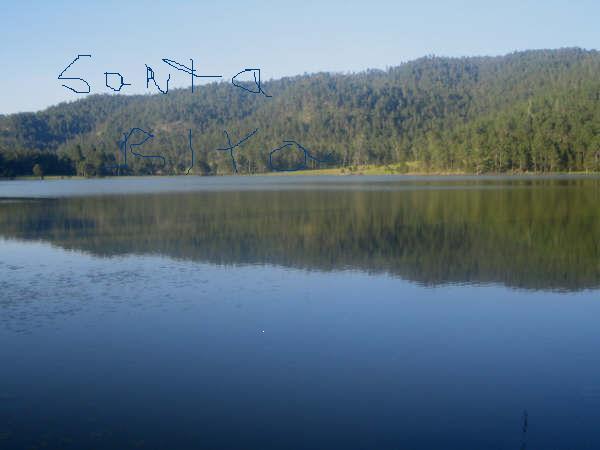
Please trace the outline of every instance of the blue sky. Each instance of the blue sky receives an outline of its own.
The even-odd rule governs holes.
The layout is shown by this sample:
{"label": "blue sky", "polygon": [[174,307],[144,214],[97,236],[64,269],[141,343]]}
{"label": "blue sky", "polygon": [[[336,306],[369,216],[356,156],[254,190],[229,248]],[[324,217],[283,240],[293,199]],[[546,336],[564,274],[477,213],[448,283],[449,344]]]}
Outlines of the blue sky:
{"label": "blue sky", "polygon": [[[3,5],[0,15],[0,56],[2,61],[0,114],[38,110],[61,101],[74,100],[82,96],[66,90],[56,76],[79,54],[91,54],[92,58],[81,59],[66,75],[83,77],[91,84],[92,93],[110,93],[104,85],[104,72],[120,72],[132,86],[123,88],[123,93],[155,92],[146,89],[145,63],[153,67],[159,80],[169,72],[162,57],[188,64],[190,57],[201,74],[221,74],[227,79],[246,67],[260,67],[264,79],[321,71],[351,72],[372,68],[384,68],[429,54],[448,56],[494,55],[532,48],[578,47],[600,48],[600,1],[545,1],[507,0],[500,2],[470,1],[313,1],[215,1],[77,2],[56,0],[52,2],[13,2]],[[190,85],[189,76],[171,69],[171,88]]]}

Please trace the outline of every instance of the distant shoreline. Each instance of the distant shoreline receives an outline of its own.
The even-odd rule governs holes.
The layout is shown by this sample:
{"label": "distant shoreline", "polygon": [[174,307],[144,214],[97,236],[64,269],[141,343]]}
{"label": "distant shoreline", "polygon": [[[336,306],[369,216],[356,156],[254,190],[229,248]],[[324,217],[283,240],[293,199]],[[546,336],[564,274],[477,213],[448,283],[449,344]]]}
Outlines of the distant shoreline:
{"label": "distant shoreline", "polygon": [[489,176],[545,176],[568,175],[599,175],[600,172],[592,171],[570,171],[544,172],[522,171],[498,172],[484,172],[480,173],[461,171],[435,171],[416,170],[402,171],[398,169],[397,165],[380,166],[376,165],[365,165],[352,167],[320,169],[310,169],[294,171],[278,171],[248,174],[228,174],[206,175],[192,174],[188,175],[182,174],[171,175],[167,174],[141,175],[99,176],[88,177],[72,175],[51,175],[45,176],[41,179],[35,176],[0,177],[1,181],[45,180],[49,181],[58,180],[78,180],[112,178],[145,178],[168,177],[207,177],[240,176],[248,177],[255,176],[279,176],[283,177],[294,176],[370,176],[374,175],[431,176],[445,176],[449,177],[462,176],[484,177]]}

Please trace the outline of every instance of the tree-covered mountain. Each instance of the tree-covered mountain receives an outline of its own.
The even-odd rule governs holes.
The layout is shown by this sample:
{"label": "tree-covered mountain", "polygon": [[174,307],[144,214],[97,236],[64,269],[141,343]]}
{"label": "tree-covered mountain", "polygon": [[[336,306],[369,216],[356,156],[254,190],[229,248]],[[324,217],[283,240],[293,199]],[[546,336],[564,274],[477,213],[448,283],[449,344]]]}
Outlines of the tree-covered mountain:
{"label": "tree-covered mountain", "polygon": [[[119,173],[186,173],[192,162],[188,133],[191,129],[195,160],[192,173],[225,174],[235,170],[229,152],[221,149],[231,146],[258,128],[257,132],[233,150],[238,173],[268,172],[274,169],[295,168],[304,159],[303,147],[320,162],[307,158],[308,167],[417,163],[422,170],[458,170],[470,172],[540,171],[600,171],[600,52],[577,49],[519,51],[505,56],[457,58],[426,57],[391,68],[352,74],[316,73],[261,83],[262,89],[272,97],[249,92],[224,81],[190,89],[169,90],[168,94],[140,95],[92,95],[74,102],[60,104],[39,112],[0,116],[0,175],[32,174],[33,165],[40,164],[44,173],[96,175],[114,174],[125,159],[118,143],[135,127],[155,136],[141,146],[129,147],[149,136],[140,131],[132,131],[127,148],[127,168],[120,167]],[[282,146],[287,139],[302,145],[284,147],[269,158],[272,150]],[[162,158],[135,157],[134,153]],[[232,141],[228,144],[226,129]]]}

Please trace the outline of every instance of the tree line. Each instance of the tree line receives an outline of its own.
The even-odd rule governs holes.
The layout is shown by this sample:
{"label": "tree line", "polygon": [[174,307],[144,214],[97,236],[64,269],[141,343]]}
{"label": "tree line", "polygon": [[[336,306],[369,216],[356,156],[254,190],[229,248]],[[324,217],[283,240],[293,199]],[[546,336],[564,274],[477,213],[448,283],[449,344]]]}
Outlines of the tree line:
{"label": "tree line", "polygon": [[[310,167],[349,167],[367,164],[412,166],[424,171],[513,172],[600,171],[600,53],[576,48],[518,52],[498,57],[445,58],[429,56],[384,70],[371,70],[353,74],[319,73],[263,82],[263,87],[273,98],[252,94],[221,81],[194,89],[176,89],[165,95],[93,95],[74,102],[60,104],[39,112],[0,116],[0,176],[30,175],[37,163],[44,174],[97,176],[114,175],[124,156],[118,146],[124,134],[136,126],[153,134],[154,138],[143,145],[144,154],[164,156],[164,165],[160,159],[127,157],[127,168],[119,168],[118,174],[185,174],[192,164],[188,130],[192,130],[195,161],[191,173],[212,174],[247,173],[270,172],[269,152],[292,139],[311,151]],[[304,155],[292,149],[279,155],[278,167],[294,167]],[[216,150],[228,146],[226,130],[234,144],[256,128],[258,132],[234,150],[235,167],[228,152]]]}

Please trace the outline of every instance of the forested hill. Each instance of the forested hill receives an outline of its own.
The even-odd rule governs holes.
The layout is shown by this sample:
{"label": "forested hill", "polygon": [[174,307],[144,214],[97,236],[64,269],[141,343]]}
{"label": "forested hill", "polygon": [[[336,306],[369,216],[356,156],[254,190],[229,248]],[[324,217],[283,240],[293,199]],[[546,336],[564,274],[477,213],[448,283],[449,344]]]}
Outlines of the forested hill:
{"label": "forested hill", "polygon": [[[322,73],[292,77],[262,83],[261,88],[272,97],[251,93],[224,81],[190,89],[169,90],[168,94],[138,95],[94,95],[37,112],[0,116],[0,175],[31,174],[35,163],[47,174],[106,175],[116,173],[116,166],[125,162],[118,143],[135,126],[155,136],[140,147],[128,148],[127,168],[121,168],[119,173],[144,173],[185,174],[191,165],[189,129],[195,156],[192,172],[206,174],[232,173],[234,167],[229,152],[223,150],[258,129],[256,133],[234,149],[235,165],[240,174],[298,167],[305,154],[295,145],[274,153],[269,165],[269,153],[289,139],[298,142],[322,163],[308,158],[308,167],[322,167],[379,164],[405,168],[408,163],[426,170],[459,170],[472,172],[600,170],[600,52],[578,49],[521,51],[500,57],[441,58],[429,56],[382,71],[372,70],[355,74]],[[144,134],[135,130],[128,143],[142,142]],[[165,159],[136,157],[131,151],[147,156],[160,155]]]}

